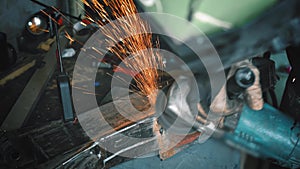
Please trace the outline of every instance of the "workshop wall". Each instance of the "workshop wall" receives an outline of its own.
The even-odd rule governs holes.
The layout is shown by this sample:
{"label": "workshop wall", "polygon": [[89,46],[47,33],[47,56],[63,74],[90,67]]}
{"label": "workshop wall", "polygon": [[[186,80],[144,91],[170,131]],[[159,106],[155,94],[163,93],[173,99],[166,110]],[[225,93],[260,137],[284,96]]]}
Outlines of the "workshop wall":
{"label": "workshop wall", "polygon": [[[12,44],[16,49],[18,49],[17,42],[17,38],[21,33],[21,32],[25,25],[25,23],[28,17],[33,14],[39,11],[42,7],[36,4],[35,4],[29,0],[1,0],[0,3],[0,20],[1,22],[0,27],[0,31],[6,33],[8,42]],[[52,6],[57,6],[57,0],[39,0],[39,1]]]}

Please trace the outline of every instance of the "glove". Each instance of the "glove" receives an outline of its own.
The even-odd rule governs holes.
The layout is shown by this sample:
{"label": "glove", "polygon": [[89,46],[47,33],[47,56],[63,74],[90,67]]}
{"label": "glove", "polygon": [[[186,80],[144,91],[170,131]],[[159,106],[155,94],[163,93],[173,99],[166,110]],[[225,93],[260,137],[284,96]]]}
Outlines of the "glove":
{"label": "glove", "polygon": [[226,84],[224,84],[220,91],[213,100],[210,106],[211,113],[212,112],[224,116],[230,115],[234,113],[240,112],[243,106],[243,105],[245,101],[247,105],[254,110],[261,110],[263,107],[263,103],[262,92],[260,84],[259,72],[257,68],[248,60],[243,61],[239,62],[232,66],[228,74],[227,79],[231,78],[239,67],[248,67],[254,73],[255,79],[253,85],[247,88],[243,94],[243,95],[236,99],[229,99],[227,95],[226,86]]}

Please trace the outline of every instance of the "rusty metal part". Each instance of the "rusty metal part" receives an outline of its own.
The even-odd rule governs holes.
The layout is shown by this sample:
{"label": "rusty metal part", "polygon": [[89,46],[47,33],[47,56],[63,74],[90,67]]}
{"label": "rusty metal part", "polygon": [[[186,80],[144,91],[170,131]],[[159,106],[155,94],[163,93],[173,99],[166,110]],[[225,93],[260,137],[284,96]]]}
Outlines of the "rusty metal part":
{"label": "rusty metal part", "polygon": [[157,138],[157,140],[159,148],[159,155],[162,160],[169,158],[179,152],[187,146],[198,138],[201,134],[201,133],[197,131],[186,135],[184,135],[173,133],[163,129],[161,125],[156,121],[153,125],[153,130]]}

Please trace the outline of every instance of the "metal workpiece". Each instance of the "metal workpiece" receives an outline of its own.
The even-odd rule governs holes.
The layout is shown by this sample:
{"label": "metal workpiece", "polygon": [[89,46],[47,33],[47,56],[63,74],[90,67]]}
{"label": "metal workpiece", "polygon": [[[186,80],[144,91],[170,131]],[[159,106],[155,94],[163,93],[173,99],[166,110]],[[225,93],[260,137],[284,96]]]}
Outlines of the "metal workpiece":
{"label": "metal workpiece", "polygon": [[[171,130],[176,133],[182,133],[187,134],[193,126],[195,122],[195,118],[197,114],[197,104],[200,100],[199,98],[197,85],[195,79],[189,77],[183,76],[179,76],[173,84],[169,88],[167,94],[167,98],[163,112],[163,113],[159,114],[158,121],[165,129]],[[157,99],[161,102],[162,99]]]}
{"label": "metal workpiece", "polygon": [[103,150],[101,153],[101,149],[98,144],[100,143],[96,142],[94,143],[82,151],[72,157],[55,168],[58,168],[56,169],[73,168],[84,168],[88,167],[93,168],[98,168],[102,165],[101,160],[103,160]]}
{"label": "metal workpiece", "polygon": [[268,158],[273,159],[277,161],[279,165],[286,167],[292,168],[296,168],[300,167],[300,124],[296,122],[291,118],[285,115],[279,111],[268,104],[264,104],[263,109],[259,111],[251,110],[248,106],[244,106],[236,127],[233,132],[229,132],[224,135],[225,141],[229,144],[237,148],[239,148],[255,156],[264,158]]}
{"label": "metal workpiece", "polygon": [[153,155],[158,150],[157,139],[152,130],[154,118],[147,118],[136,123],[128,126],[120,130],[106,136],[98,139],[98,141],[92,143],[87,146],[83,149],[78,151],[79,152],[57,166],[58,169],[63,168],[110,168],[114,160],[119,157],[124,157],[124,160],[132,158],[138,158],[149,155]]}

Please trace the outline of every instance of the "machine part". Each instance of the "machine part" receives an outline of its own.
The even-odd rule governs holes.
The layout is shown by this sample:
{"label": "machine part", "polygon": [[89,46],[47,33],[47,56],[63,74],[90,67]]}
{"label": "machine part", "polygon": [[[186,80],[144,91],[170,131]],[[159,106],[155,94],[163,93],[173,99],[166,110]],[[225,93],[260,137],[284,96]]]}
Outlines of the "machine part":
{"label": "machine part", "polygon": [[[263,57],[258,57],[252,58],[252,63],[259,69],[260,73],[260,81],[261,87],[263,94],[264,101],[270,104],[276,108],[278,108],[277,98],[276,97],[274,89],[275,89],[275,86],[278,80],[275,69],[275,62],[269,59],[271,54],[270,52],[266,52]],[[269,98],[271,98],[271,102],[270,100]]]}
{"label": "machine part", "polygon": [[37,48],[41,42],[45,41],[49,38],[53,36],[51,33],[51,29],[53,25],[51,21],[49,21],[49,16],[45,15],[47,14],[52,15],[53,13],[51,9],[52,8],[46,8],[30,16],[26,21],[22,33],[18,39],[18,42],[19,50],[31,53],[38,53],[42,51],[38,50],[37,49]]}
{"label": "machine part", "polygon": [[61,74],[57,76],[57,85],[59,90],[61,102],[63,109],[63,117],[64,121],[73,121],[75,118],[74,112],[72,99],[71,94],[69,78],[70,77],[66,74],[62,74],[61,72]]}
{"label": "machine part", "polygon": [[68,58],[73,57],[76,53],[75,49],[71,48],[67,48],[65,49],[64,49],[62,54],[62,58]]}
{"label": "machine part", "polygon": [[279,165],[286,167],[292,168],[296,168],[300,167],[300,123],[295,122],[292,118],[288,117],[278,110],[267,104],[264,104],[264,108],[259,111],[254,110],[248,107],[249,106],[244,106],[237,125],[234,131],[226,133],[224,138],[227,143],[237,148],[239,148],[255,156],[265,158],[269,158],[273,159],[277,161]]}
{"label": "machine part", "polygon": [[79,35],[79,36],[81,35],[85,35],[89,33],[90,32],[89,28],[85,23],[80,21],[81,22],[76,22],[73,26],[73,34],[75,35]]}
{"label": "machine part", "polygon": [[73,25],[73,33],[74,35],[83,36],[88,35],[95,31],[95,29],[97,29],[100,27],[97,24],[93,23],[91,23],[88,19],[84,19],[84,20],[77,22]]}
{"label": "machine part", "polygon": [[274,88],[278,79],[276,75],[275,66],[275,62],[269,59],[270,58],[260,57],[256,57],[252,59],[252,61],[253,65],[257,67],[260,72],[260,79],[261,87],[264,92],[269,90],[270,88]]}
{"label": "machine part", "polygon": [[48,32],[48,26],[47,17],[46,17],[42,15],[33,15],[27,22],[26,26],[26,30],[30,33],[34,35],[40,35]]}
{"label": "machine part", "polygon": [[[73,103],[71,95],[71,91],[69,77],[65,71],[63,65],[61,50],[59,34],[58,27],[58,25],[54,23],[54,33],[56,37],[56,56],[58,64],[59,62],[60,73],[57,77],[57,85],[59,90],[60,96],[61,101],[63,109],[63,117],[64,121],[72,121],[75,119]],[[52,20],[50,18],[50,24],[52,24]]]}
{"label": "machine part", "polygon": [[284,92],[284,93],[280,107],[281,110],[288,113],[289,114],[294,117],[299,121],[300,119],[300,89],[299,85],[300,69],[299,70],[300,61],[299,57],[300,51],[300,47],[299,45],[297,46],[292,46],[287,48],[286,52],[290,63],[292,67],[292,69],[287,80],[286,85]]}
{"label": "machine part", "polygon": [[251,69],[247,67],[240,67],[242,68],[238,68],[235,73],[231,78],[229,78],[226,85],[227,89],[227,94],[230,100],[231,99],[235,99],[243,92],[249,87],[253,85],[255,80],[255,76]]}
{"label": "machine part", "polygon": [[[62,13],[57,9],[51,6],[46,5],[36,0],[30,0],[33,2],[45,8],[34,14],[28,19],[26,23],[25,28],[23,31],[24,36],[26,36],[30,38],[34,38],[35,40],[40,39],[38,40],[45,39],[55,36],[54,31],[55,33],[54,27],[56,24],[60,26],[64,25],[63,24],[63,19],[61,15]],[[55,22],[52,21],[56,20],[55,21]]]}
{"label": "machine part", "polygon": [[[54,24],[51,20],[55,18],[56,22],[61,26],[63,25],[63,22],[66,17],[67,16],[73,19],[75,19],[81,21],[81,19],[82,18],[71,15],[56,8],[51,6],[49,6],[36,0],[30,0],[30,1],[43,7],[45,8],[41,10],[32,15],[27,19],[23,31],[22,29],[22,33],[18,38],[18,42],[19,50],[21,51],[25,51],[29,53],[37,53],[44,52],[37,49],[40,43],[54,36]],[[59,18],[58,18],[54,15],[58,13],[63,15],[63,16]]]}

